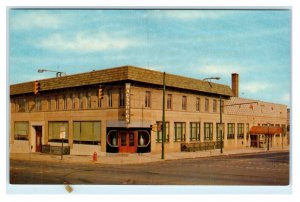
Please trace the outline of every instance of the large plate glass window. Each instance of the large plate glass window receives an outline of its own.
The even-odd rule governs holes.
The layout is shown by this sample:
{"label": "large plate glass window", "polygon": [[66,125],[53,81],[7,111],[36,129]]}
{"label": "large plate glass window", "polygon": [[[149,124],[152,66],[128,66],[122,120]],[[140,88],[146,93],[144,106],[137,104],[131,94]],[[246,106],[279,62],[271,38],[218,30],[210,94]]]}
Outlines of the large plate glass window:
{"label": "large plate glass window", "polygon": [[73,124],[73,142],[77,144],[87,144],[96,145],[100,142],[101,126],[101,122],[99,121],[74,121]]}
{"label": "large plate glass window", "polygon": [[17,140],[28,140],[29,130],[29,122],[21,121],[19,122],[15,122],[14,127],[14,139]]}
{"label": "large plate glass window", "polygon": [[64,142],[68,142],[69,131],[68,126],[69,125],[67,121],[51,121],[49,122],[48,123],[48,141],[51,142],[61,142],[60,134],[61,132],[61,128],[64,128],[65,130],[65,137]]}

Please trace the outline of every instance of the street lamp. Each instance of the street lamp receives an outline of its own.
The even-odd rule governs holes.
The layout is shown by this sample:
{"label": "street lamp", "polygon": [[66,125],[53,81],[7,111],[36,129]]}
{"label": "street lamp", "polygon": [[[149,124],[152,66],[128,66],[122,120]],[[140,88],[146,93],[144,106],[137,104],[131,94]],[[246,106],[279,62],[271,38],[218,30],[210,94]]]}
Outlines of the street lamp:
{"label": "street lamp", "polygon": [[43,69],[38,69],[38,73],[42,73],[47,71],[50,72],[56,72],[56,77],[61,77],[63,73],[65,75],[67,74],[64,72],[51,70]]}
{"label": "street lamp", "polygon": [[[219,129],[220,131],[220,152],[223,153],[223,131],[222,116],[222,98],[221,94],[219,98],[220,100],[220,125],[221,129]],[[210,86],[211,88],[212,86],[210,82],[210,80],[219,80],[222,78],[218,77],[211,77],[207,78],[204,78],[203,81],[208,81],[208,82]]]}

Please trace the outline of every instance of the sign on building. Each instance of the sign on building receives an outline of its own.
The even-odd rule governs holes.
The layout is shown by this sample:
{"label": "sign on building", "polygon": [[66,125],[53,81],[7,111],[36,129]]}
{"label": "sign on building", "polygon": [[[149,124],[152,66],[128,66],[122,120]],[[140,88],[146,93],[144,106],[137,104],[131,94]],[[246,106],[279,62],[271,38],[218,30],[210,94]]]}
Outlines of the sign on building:
{"label": "sign on building", "polygon": [[125,119],[127,124],[131,123],[130,122],[130,83],[126,83],[125,86]]}

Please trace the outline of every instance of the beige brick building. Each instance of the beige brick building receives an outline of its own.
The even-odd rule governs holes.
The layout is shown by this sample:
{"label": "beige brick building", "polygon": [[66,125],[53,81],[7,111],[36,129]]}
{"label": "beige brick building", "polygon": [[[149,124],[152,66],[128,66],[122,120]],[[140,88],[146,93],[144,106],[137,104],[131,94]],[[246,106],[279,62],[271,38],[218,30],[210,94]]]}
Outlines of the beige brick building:
{"label": "beige brick building", "polygon": [[[34,81],[10,86],[10,152],[14,153],[23,152],[48,152],[45,148],[60,146],[63,138],[64,146],[68,146],[71,154],[85,154],[89,155],[95,152],[128,152],[132,153],[147,152],[161,152],[161,146],[162,132],[156,131],[162,120],[163,78],[163,73],[131,66],[125,66],[109,69],[47,79],[37,81],[40,86],[38,94],[34,94]],[[170,74],[166,74],[166,136],[165,151],[182,151],[184,144],[188,146],[193,143],[203,149],[220,149],[220,115],[222,114],[224,149],[229,149],[255,147],[266,147],[267,137],[271,137],[269,147],[281,147],[288,144],[285,129],[287,125],[287,107],[283,105],[251,100],[238,97],[238,75],[233,76],[233,93],[229,86]],[[259,131],[251,131],[252,126],[264,126],[267,124],[268,128],[281,128],[270,134],[257,134]],[[103,93],[103,100],[98,97],[99,88]],[[223,107],[220,114],[220,102]],[[152,125],[155,130],[150,130]]]}

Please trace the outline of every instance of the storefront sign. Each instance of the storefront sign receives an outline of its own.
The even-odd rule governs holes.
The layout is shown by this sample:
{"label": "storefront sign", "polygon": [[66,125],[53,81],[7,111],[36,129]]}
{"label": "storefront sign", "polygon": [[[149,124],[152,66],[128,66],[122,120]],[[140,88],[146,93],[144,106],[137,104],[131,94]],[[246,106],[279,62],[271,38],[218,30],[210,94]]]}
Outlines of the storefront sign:
{"label": "storefront sign", "polygon": [[127,124],[131,123],[130,122],[130,83],[126,83],[125,86],[125,119]]}

